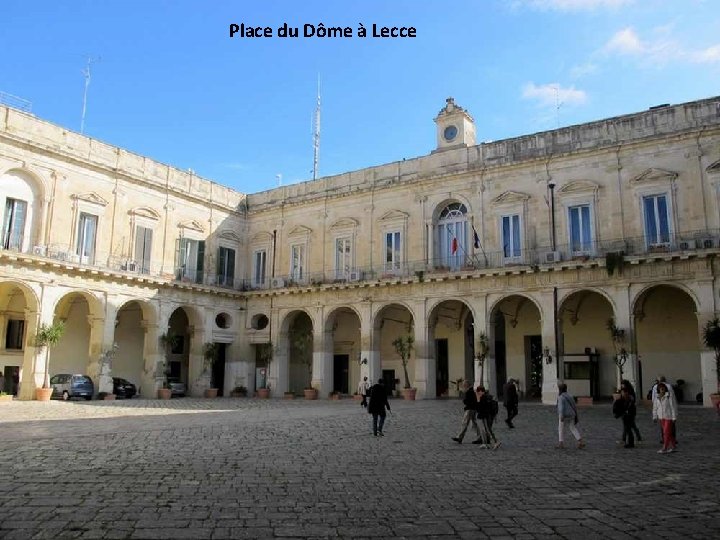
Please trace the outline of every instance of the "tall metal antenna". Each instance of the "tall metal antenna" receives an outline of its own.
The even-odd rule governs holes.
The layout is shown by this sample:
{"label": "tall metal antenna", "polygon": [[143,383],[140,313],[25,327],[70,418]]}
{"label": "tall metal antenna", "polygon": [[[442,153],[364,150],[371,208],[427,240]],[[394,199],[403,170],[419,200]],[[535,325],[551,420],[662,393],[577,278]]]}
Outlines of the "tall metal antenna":
{"label": "tall metal antenna", "polygon": [[91,65],[99,60],[99,58],[93,58],[88,56],[86,67],[82,71],[85,78],[85,82],[83,100],[81,120],[80,131],[81,134],[84,133],[84,127],[86,112],[87,100],[88,88],[90,83],[91,75]]}
{"label": "tall metal antenna", "polygon": [[320,86],[320,77],[318,73],[317,102],[314,120],[313,141],[314,154],[313,165],[313,180],[317,179],[319,160],[320,132],[321,107]]}

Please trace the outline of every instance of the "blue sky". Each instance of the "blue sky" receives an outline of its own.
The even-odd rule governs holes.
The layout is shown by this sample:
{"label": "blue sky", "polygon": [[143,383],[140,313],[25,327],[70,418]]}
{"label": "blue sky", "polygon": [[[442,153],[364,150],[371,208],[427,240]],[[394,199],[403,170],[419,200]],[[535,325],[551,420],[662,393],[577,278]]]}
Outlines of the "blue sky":
{"label": "blue sky", "polygon": [[[428,154],[435,146],[434,118],[449,95],[474,116],[478,141],[497,140],[643,110],[653,105],[684,102],[720,94],[720,11],[717,0],[486,0],[443,2],[412,0],[316,1],[102,0],[3,0],[0,10],[0,91],[29,100],[36,116],[79,132],[84,84],[83,70],[88,56],[100,59],[93,64],[84,126],[87,135],[198,174],[248,194],[278,186],[278,173],[285,184],[311,179],[313,155],[311,125],[319,73],[322,92],[322,127],[319,173],[323,176]],[[304,24],[353,27],[353,38],[229,38],[230,23],[276,27],[284,23],[302,28]],[[418,37],[389,39],[356,37],[358,25],[415,26]]]}

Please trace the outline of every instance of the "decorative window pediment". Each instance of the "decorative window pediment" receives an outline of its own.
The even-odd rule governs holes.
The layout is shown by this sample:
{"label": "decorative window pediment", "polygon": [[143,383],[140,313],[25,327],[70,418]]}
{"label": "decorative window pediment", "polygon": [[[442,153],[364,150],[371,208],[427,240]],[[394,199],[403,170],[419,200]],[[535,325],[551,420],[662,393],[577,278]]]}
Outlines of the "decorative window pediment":
{"label": "decorative window pediment", "polygon": [[397,210],[391,210],[382,216],[379,221],[383,222],[390,221],[406,221],[409,217],[408,213]]}
{"label": "decorative window pediment", "polygon": [[710,174],[720,174],[720,160],[717,160],[706,168],[706,172]]}
{"label": "decorative window pediment", "polygon": [[302,225],[298,225],[291,230],[288,234],[289,237],[299,237],[308,236],[312,233],[312,229]]}
{"label": "decorative window pediment", "polygon": [[664,183],[669,183],[677,179],[678,173],[675,172],[657,168],[649,168],[642,173],[632,178],[631,183],[635,185],[641,184]]}
{"label": "decorative window pediment", "polygon": [[341,218],[334,223],[329,229],[333,231],[353,229],[358,227],[359,223],[358,221],[352,218]]}
{"label": "decorative window pediment", "polygon": [[160,220],[160,214],[152,208],[146,207],[136,207],[138,208],[131,209],[128,213],[133,216],[140,217],[153,220]]}
{"label": "decorative window pediment", "polygon": [[570,195],[590,195],[596,193],[599,189],[599,185],[594,182],[587,180],[575,180],[563,185],[557,192],[559,196]]}
{"label": "decorative window pediment", "polygon": [[513,191],[506,191],[491,201],[491,205],[496,206],[501,205],[505,205],[523,203],[530,199],[530,195],[524,193]]}
{"label": "decorative window pediment", "polygon": [[192,231],[200,233],[205,233],[205,229],[199,221],[195,220],[187,220],[178,223],[178,228]]}
{"label": "decorative window pediment", "polygon": [[92,204],[98,205],[104,207],[108,205],[108,201],[93,191],[89,193],[81,194],[75,194],[71,195],[71,198],[76,201],[81,201]]}
{"label": "decorative window pediment", "polygon": [[263,231],[264,232],[259,232],[252,236],[251,243],[255,245],[260,244],[265,244],[271,242],[273,238],[273,236],[271,233]]}
{"label": "decorative window pediment", "polygon": [[217,236],[221,239],[227,240],[233,242],[238,243],[242,242],[240,236],[231,230],[225,229],[226,230],[219,231]]}

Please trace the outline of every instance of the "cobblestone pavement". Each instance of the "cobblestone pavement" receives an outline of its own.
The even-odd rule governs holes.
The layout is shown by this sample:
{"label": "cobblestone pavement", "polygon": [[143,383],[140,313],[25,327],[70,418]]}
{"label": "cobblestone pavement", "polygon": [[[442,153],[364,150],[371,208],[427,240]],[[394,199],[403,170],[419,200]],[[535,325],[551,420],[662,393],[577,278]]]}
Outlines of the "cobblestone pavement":
{"label": "cobblestone pavement", "polygon": [[385,438],[371,436],[369,417],[354,400],[329,401],[229,399],[182,399],[169,401],[18,402],[0,403],[0,538],[190,538],[194,539],[235,538],[583,538],[720,538],[720,422],[711,410],[692,406],[680,407],[678,454],[658,455],[657,431],[647,409],[639,409],[639,426],[646,440],[638,449],[626,450],[616,444],[622,425],[612,418],[609,403],[581,410],[581,423],[588,445],[586,449],[555,450],[556,420],[554,408],[522,402],[514,431],[499,422],[495,430],[503,445],[497,450],[481,450],[478,445],[454,443],[462,411],[461,401],[391,401],[394,415],[388,417]]}

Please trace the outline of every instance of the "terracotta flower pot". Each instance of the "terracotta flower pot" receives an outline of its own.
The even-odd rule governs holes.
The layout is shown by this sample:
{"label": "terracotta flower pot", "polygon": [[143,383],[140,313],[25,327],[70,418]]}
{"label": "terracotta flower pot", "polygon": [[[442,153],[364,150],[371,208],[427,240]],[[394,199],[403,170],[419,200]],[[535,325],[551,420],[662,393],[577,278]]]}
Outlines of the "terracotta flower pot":
{"label": "terracotta flower pot", "polygon": [[218,394],[218,389],[216,388],[206,388],[204,392],[204,396],[207,398],[216,398]]}
{"label": "terracotta flower pot", "polygon": [[49,401],[52,395],[53,388],[36,388],[35,394],[36,400],[41,401]]}
{"label": "terracotta flower pot", "polygon": [[165,400],[170,400],[172,396],[172,392],[171,389],[167,388],[159,388],[158,391],[158,399]]}
{"label": "terracotta flower pot", "polygon": [[311,388],[309,389],[305,389],[304,392],[304,396],[306,400],[317,400],[318,396],[318,392],[317,389]]}
{"label": "terracotta flower pot", "polygon": [[403,398],[406,400],[415,400],[416,396],[417,389],[415,388],[404,388],[402,391]]}
{"label": "terracotta flower pot", "polygon": [[256,392],[256,396],[260,399],[267,399],[269,398],[270,390],[266,388],[258,388]]}

